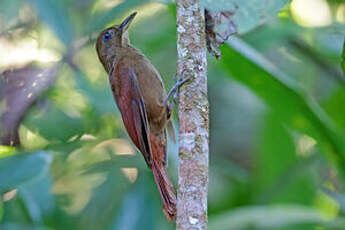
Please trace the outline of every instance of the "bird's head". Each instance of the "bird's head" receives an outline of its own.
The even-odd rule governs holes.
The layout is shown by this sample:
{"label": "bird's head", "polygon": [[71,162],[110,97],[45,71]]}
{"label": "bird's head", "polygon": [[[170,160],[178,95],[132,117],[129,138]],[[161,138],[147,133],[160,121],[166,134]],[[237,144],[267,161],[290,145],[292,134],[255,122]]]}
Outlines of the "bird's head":
{"label": "bird's head", "polygon": [[128,32],[127,31],[130,25],[137,13],[138,12],[135,12],[130,15],[119,25],[115,25],[107,28],[102,31],[98,36],[96,44],[96,48],[98,56],[100,60],[103,64],[107,70],[106,66],[107,58],[112,55],[116,55],[117,50],[121,47],[123,47],[129,44]]}

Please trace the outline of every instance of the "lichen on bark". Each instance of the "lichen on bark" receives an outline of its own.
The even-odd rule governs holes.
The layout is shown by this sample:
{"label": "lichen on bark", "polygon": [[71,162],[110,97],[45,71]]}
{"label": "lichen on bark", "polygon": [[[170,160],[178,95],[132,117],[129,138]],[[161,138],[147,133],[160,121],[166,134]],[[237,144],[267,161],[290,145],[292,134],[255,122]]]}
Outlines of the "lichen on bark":
{"label": "lichen on bark", "polygon": [[191,81],[181,88],[179,96],[179,164],[178,177],[177,228],[179,230],[197,230],[206,229],[207,223],[208,165],[209,160],[208,156],[209,148],[209,108],[207,96],[207,71],[206,50],[204,10],[200,5],[198,0],[177,0],[177,28],[178,74],[185,70],[184,77],[192,77]]}

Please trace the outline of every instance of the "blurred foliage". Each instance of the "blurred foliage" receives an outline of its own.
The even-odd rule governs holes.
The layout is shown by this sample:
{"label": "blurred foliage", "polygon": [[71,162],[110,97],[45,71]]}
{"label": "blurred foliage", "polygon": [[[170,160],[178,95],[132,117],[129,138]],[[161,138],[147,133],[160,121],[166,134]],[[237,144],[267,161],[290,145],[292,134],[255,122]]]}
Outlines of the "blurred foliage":
{"label": "blurred foliage", "polygon": [[259,0],[255,1],[251,0],[201,0],[201,4],[206,8],[212,11],[229,11],[232,15],[231,19],[235,24],[237,28],[238,33],[242,34],[247,32],[258,26],[263,24],[271,19],[276,17],[278,13],[288,2],[288,0]]}
{"label": "blurred foliage", "polygon": [[5,71],[2,75],[2,83],[0,86],[0,100],[7,104],[1,115],[3,133],[2,131],[1,134],[2,143],[8,145],[19,145],[20,143],[18,133],[19,124],[21,119],[40,94],[54,83],[57,66],[40,68],[30,65],[15,70]]}
{"label": "blurred foliage", "polygon": [[[175,9],[170,1],[64,0],[1,0],[0,5],[0,67],[1,76],[0,89],[1,134],[9,131],[3,124],[9,120],[15,121],[20,142],[18,146],[0,146],[0,229],[9,230],[92,230],[174,229],[174,223],[167,223],[161,209],[161,202],[150,171],[129,140],[114,102],[105,72],[98,60],[95,49],[95,36],[104,27],[118,22],[135,9],[139,13],[130,30],[131,42],[151,59],[163,77],[167,89],[171,87],[176,67],[176,40]],[[208,60],[209,94],[211,113],[211,150],[209,200],[209,229],[280,229],[285,230],[344,229],[345,195],[344,191],[345,173],[345,80],[341,69],[345,22],[345,3],[340,0],[309,0],[275,1],[262,1],[230,1],[236,5],[234,21],[240,34],[221,47],[223,59],[217,60],[210,56]],[[176,182],[177,162],[177,146],[169,144],[169,171]],[[226,9],[223,1],[203,1],[211,9]],[[6,77],[11,76],[12,87],[6,87]],[[49,71],[52,65],[54,72],[42,75],[41,68]],[[42,87],[36,88],[42,82]]]}
{"label": "blurred foliage", "polygon": [[[51,156],[49,153],[41,152],[36,153],[24,154],[17,154],[13,156],[2,159],[0,163],[0,177],[1,181],[0,188],[0,192],[3,193],[9,190],[35,179],[45,172],[51,161]],[[19,167],[22,170],[18,170]]]}
{"label": "blurred foliage", "polygon": [[344,38],[343,53],[342,53],[341,68],[343,69],[344,77],[345,75],[345,38]]}

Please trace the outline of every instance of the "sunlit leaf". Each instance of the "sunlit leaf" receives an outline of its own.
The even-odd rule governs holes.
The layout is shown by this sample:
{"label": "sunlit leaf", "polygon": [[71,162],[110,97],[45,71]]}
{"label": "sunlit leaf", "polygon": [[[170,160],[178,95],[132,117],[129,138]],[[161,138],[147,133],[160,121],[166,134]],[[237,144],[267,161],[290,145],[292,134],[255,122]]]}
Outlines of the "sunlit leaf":
{"label": "sunlit leaf", "polygon": [[33,180],[39,177],[43,172],[47,170],[51,161],[52,157],[48,152],[39,151],[41,152],[37,152],[28,154],[20,154],[8,157],[2,158],[0,160],[0,193],[10,189],[17,188],[18,186]]}
{"label": "sunlit leaf", "polygon": [[16,151],[14,147],[8,146],[0,145],[0,158],[3,157],[9,156],[15,153]]}
{"label": "sunlit leaf", "polygon": [[[332,191],[326,188],[323,189],[324,193],[333,199],[332,202],[336,204],[340,210],[336,210],[338,211],[342,212],[341,213],[345,211],[345,195],[344,193],[340,193],[335,191]],[[328,203],[327,204],[327,208],[332,208]]]}

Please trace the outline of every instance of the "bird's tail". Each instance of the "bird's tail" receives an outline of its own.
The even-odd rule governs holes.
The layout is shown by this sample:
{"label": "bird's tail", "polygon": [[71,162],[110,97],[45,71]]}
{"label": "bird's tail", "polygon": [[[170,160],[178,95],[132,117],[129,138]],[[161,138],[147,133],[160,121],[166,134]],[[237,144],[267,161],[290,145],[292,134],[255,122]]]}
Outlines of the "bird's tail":
{"label": "bird's tail", "polygon": [[174,188],[170,180],[165,167],[163,164],[159,164],[158,162],[153,161],[152,164],[152,169],[155,181],[160,194],[161,198],[163,202],[163,211],[169,221],[173,220],[176,214],[176,197],[175,193]]}

